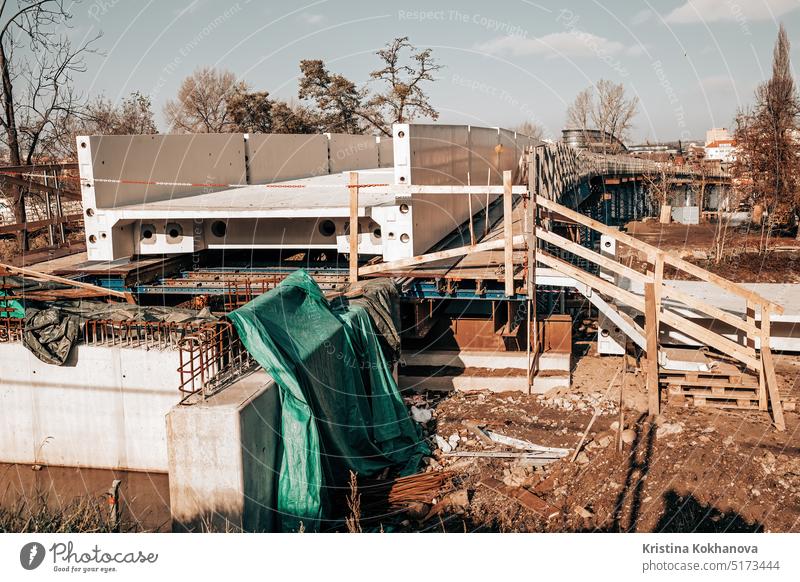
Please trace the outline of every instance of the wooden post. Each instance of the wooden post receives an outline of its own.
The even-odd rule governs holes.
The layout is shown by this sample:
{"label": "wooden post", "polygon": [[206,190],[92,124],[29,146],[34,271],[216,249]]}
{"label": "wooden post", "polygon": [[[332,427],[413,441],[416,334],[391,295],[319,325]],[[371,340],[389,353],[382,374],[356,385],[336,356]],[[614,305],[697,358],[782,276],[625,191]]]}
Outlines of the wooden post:
{"label": "wooden post", "polygon": [[[763,357],[762,364],[759,368],[759,410],[766,411],[768,407],[766,379],[764,374]],[[746,322],[751,325],[755,325],[755,305],[751,300],[746,300]],[[755,335],[748,331],[745,335],[745,345],[749,348],[755,349]],[[759,331],[759,341],[761,341],[761,331]],[[768,311],[768,310],[762,307],[762,311]],[[761,324],[763,327],[763,319]]]}
{"label": "wooden post", "polygon": [[648,407],[650,415],[657,415],[660,409],[659,386],[658,369],[659,371],[658,356],[658,316],[655,292],[655,287],[653,283],[645,283],[645,290],[646,345],[647,366],[646,370],[647,378]]}
{"label": "wooden post", "polygon": [[514,276],[513,253],[513,207],[512,184],[512,172],[507,170],[503,172],[503,182],[504,190],[503,199],[504,241],[505,239],[504,250],[505,290],[505,295],[509,297],[514,295]]}
{"label": "wooden post", "polygon": [[660,314],[661,310],[664,267],[664,257],[663,252],[657,252],[654,263],[654,270],[653,279],[655,295],[656,313]]}
{"label": "wooden post", "polygon": [[526,283],[527,307],[527,358],[528,392],[532,392],[533,377],[537,368],[538,346],[538,329],[536,303],[536,249],[537,245],[536,232],[536,224],[537,208],[536,195],[538,194],[540,169],[539,164],[539,156],[534,149],[530,154],[528,160],[528,193],[524,208],[523,225],[523,234],[525,238],[527,277]]}
{"label": "wooden post", "polygon": [[[59,174],[60,170],[54,170],[53,177],[56,190],[55,194],[56,210],[56,215],[61,220],[64,216],[60,192],[60,185]],[[60,221],[58,226],[59,230],[61,244],[66,245],[68,241],[66,231],[66,227],[64,222]]]}
{"label": "wooden post", "polygon": [[765,377],[769,399],[772,410],[773,421],[777,430],[781,431],[785,431],[785,423],[776,375],[770,347],[770,338],[771,332],[770,313],[767,307],[762,305],[761,335],[760,339],[761,343],[761,357],[763,373]]}
{"label": "wooden post", "polygon": [[349,179],[350,207],[350,229],[349,248],[350,252],[349,263],[349,275],[351,284],[357,282],[358,278],[358,186],[359,176],[358,172],[350,172]]}
{"label": "wooden post", "polygon": [[[472,203],[472,196],[471,192],[467,194],[468,198],[469,225],[470,241],[470,245],[475,245],[476,243],[474,227],[473,206]],[[471,179],[470,172],[467,172],[467,183],[468,187],[471,186]]]}

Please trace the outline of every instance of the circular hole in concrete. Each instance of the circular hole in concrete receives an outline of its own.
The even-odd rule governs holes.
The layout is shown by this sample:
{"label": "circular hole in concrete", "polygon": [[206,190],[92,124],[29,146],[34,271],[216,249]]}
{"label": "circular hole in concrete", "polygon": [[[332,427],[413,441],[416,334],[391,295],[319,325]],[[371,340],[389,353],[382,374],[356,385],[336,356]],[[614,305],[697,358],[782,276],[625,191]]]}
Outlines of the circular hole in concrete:
{"label": "circular hole in concrete", "polygon": [[221,238],[225,237],[227,229],[227,224],[223,221],[214,221],[211,226],[211,230],[212,234],[216,237]]}
{"label": "circular hole in concrete", "polygon": [[408,234],[404,233],[400,235],[400,238],[401,242],[405,243],[409,242],[410,238]]}
{"label": "circular hole in concrete", "polygon": [[89,217],[93,217],[95,213],[94,209],[92,208],[87,208],[86,211],[87,216]]}
{"label": "circular hole in concrete", "polygon": [[335,223],[331,220],[323,220],[319,225],[318,229],[320,234],[325,237],[329,237],[335,234],[336,228]]}
{"label": "circular hole in concrete", "polygon": [[89,242],[92,243],[96,243],[97,241],[97,237],[93,234],[89,236]]}
{"label": "circular hole in concrete", "polygon": [[404,214],[408,213],[410,209],[408,205],[404,203],[399,206],[399,211]]}
{"label": "circular hole in concrete", "polygon": [[382,235],[382,232],[380,228],[375,228],[372,232],[373,236],[376,238],[380,239]]}
{"label": "circular hole in concrete", "polygon": [[153,238],[154,234],[152,230],[148,229],[144,229],[142,232],[142,238],[148,240],[152,238]]}

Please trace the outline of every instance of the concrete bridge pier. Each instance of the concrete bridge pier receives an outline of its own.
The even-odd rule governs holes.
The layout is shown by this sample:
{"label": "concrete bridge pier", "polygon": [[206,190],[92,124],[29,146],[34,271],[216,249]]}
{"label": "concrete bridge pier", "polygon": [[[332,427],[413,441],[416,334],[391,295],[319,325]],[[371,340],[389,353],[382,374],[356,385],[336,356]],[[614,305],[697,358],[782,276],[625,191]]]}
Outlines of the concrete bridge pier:
{"label": "concrete bridge pier", "polygon": [[275,382],[260,369],[206,399],[174,406],[166,418],[171,513],[174,531],[228,532],[233,531],[260,532],[275,531],[279,526],[275,508],[280,461],[280,409],[279,392]]}

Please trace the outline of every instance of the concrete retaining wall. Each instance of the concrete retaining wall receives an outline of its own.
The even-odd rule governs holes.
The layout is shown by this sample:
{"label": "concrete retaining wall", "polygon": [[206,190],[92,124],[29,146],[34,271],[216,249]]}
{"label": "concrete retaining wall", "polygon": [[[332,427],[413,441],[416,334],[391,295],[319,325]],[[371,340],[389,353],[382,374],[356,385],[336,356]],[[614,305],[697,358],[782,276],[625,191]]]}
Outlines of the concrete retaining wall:
{"label": "concrete retaining wall", "polygon": [[78,345],[74,348],[68,364],[60,367],[42,363],[20,343],[0,343],[0,462],[167,472],[168,467],[165,422],[165,415],[178,400],[178,351]]}

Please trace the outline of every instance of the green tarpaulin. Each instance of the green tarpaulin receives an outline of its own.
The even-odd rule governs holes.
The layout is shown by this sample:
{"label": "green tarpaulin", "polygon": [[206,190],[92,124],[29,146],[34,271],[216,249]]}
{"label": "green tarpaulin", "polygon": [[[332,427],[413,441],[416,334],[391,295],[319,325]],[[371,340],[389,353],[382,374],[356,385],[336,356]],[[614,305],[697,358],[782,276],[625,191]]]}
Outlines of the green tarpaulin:
{"label": "green tarpaulin", "polygon": [[12,299],[2,299],[2,297],[6,295],[4,291],[0,290],[0,317],[21,318],[25,318],[25,310],[23,306],[19,301]]}
{"label": "green tarpaulin", "polygon": [[257,298],[229,315],[248,351],[274,379],[280,391],[282,409],[280,430],[283,450],[279,474],[277,508],[284,532],[296,530],[302,520],[305,529],[316,528],[328,512],[327,502],[332,491],[347,484],[351,470],[361,476],[374,475],[389,466],[399,467],[403,473],[415,472],[422,456],[429,453],[418,427],[409,417],[381,348],[373,323],[363,306],[338,302],[335,306],[328,302],[314,280],[303,270],[290,275],[275,289]]}

